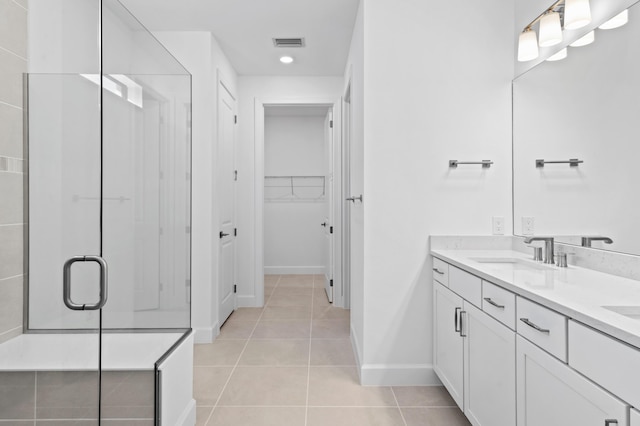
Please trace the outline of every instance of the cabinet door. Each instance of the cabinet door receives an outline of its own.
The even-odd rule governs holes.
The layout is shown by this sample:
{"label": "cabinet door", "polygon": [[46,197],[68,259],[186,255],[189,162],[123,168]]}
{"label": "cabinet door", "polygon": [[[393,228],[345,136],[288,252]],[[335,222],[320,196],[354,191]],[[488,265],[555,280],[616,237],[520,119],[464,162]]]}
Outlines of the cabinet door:
{"label": "cabinet door", "polygon": [[516,419],[516,377],[515,332],[511,330],[487,314],[465,301],[463,313],[464,354],[465,363],[464,396],[464,411],[471,423],[477,426],[514,426]]}
{"label": "cabinet door", "polygon": [[463,306],[463,299],[439,283],[434,282],[434,370],[460,408],[463,409],[463,339],[459,331],[459,314]]}
{"label": "cabinet door", "polygon": [[624,425],[628,424],[628,408],[624,403],[531,343],[519,336],[517,336],[517,426],[533,426],[574,425],[587,426]]}
{"label": "cabinet door", "polygon": [[630,416],[630,426],[640,426],[640,412],[634,409],[631,409]]}

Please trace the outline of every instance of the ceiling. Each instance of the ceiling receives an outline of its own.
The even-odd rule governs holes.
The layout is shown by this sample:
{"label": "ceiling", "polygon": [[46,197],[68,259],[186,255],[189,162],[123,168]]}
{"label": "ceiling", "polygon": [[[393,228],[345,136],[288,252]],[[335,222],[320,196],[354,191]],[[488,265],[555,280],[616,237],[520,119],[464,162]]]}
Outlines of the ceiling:
{"label": "ceiling", "polygon": [[[352,32],[356,17],[359,0],[120,0],[150,31],[209,31],[214,35],[239,75],[251,75],[340,76],[344,74]],[[272,41],[273,37],[305,37],[305,48],[275,48]],[[279,56],[290,55],[296,60],[288,66],[280,63]]]}

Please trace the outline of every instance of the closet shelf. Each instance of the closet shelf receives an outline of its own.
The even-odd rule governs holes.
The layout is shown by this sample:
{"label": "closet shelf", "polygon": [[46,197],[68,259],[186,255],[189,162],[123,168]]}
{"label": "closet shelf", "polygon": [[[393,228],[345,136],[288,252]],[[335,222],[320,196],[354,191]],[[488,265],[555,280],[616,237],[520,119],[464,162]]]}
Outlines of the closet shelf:
{"label": "closet shelf", "polygon": [[324,201],[325,197],[325,176],[292,176],[265,176],[265,181],[264,194],[265,202],[315,202]]}

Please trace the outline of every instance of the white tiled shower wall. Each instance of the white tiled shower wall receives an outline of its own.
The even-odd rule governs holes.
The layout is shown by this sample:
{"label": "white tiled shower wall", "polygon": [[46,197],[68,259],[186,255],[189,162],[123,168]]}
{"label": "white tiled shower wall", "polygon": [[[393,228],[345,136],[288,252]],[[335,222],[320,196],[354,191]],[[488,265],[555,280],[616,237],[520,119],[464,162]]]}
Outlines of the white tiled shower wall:
{"label": "white tiled shower wall", "polygon": [[24,226],[23,203],[23,177],[23,74],[27,68],[27,0],[0,0],[0,191],[3,195],[0,199],[0,343],[22,333],[24,267],[23,242]]}

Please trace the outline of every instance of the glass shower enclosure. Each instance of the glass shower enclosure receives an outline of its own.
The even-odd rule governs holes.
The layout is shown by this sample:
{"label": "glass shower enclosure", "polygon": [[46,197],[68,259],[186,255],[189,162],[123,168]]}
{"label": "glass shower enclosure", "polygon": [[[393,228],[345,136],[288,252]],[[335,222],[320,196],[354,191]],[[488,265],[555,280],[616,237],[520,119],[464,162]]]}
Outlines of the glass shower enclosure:
{"label": "glass shower enclosure", "polygon": [[36,424],[192,424],[195,409],[191,393],[192,340],[190,322],[191,75],[117,0],[28,0],[28,73],[24,76],[25,110],[25,282],[23,334],[0,344],[0,421]]}

